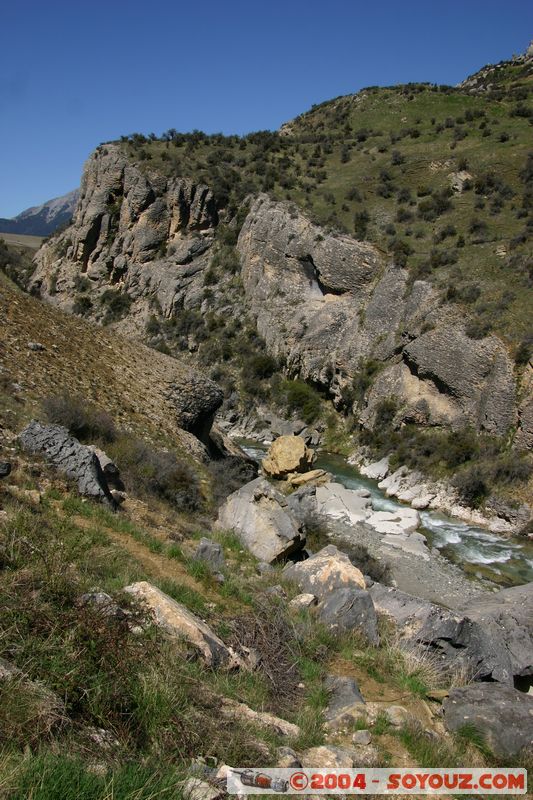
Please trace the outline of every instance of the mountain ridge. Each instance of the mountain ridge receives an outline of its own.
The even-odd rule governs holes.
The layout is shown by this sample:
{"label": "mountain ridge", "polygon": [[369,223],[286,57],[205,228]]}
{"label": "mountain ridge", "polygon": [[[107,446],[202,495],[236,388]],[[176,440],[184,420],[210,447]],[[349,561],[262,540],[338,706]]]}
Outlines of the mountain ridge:
{"label": "mountain ridge", "polygon": [[0,218],[0,233],[6,233],[26,235],[47,236],[51,234],[60,227],[69,223],[75,210],[79,197],[79,189],[75,189],[64,195],[51,199],[39,205],[28,208],[12,218]]}

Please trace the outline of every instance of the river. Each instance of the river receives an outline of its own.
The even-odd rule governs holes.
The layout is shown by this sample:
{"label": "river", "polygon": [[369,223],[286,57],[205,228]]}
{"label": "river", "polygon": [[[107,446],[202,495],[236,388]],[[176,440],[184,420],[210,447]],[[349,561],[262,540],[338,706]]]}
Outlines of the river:
{"label": "river", "polygon": [[[533,581],[533,543],[516,537],[506,538],[491,533],[484,529],[473,526],[435,511],[421,511],[420,515],[422,522],[422,531],[427,537],[429,546],[435,547],[449,560],[457,565],[469,575],[487,578],[503,586],[518,585]],[[341,456],[320,452],[315,466],[326,470],[332,474],[335,480],[351,489],[364,487],[370,491],[374,510],[393,510],[406,505],[387,497],[378,487],[377,482],[363,476]],[[267,448],[259,443],[246,441],[239,443],[249,455],[258,461],[262,459]]]}

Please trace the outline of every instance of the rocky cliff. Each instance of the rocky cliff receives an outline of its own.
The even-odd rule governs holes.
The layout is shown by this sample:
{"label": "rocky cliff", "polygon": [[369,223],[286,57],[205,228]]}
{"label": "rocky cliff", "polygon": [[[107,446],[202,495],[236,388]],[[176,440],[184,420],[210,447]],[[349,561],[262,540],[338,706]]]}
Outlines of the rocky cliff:
{"label": "rocky cliff", "polygon": [[117,144],[101,146],[91,156],[85,166],[77,208],[71,228],[39,250],[31,290],[63,308],[103,321],[108,313],[108,301],[122,294],[123,302],[116,303],[114,317],[127,317],[121,327],[131,333],[143,331],[151,312],[168,318],[185,306],[199,302],[201,284],[194,277],[207,266],[209,250],[218,218],[211,189],[179,178],[168,179],[144,173],[137,165],[129,162]]}
{"label": "rocky cliff", "polygon": [[477,341],[466,336],[462,314],[452,305],[443,306],[441,298],[431,284],[420,280],[410,283],[408,273],[373,246],[344,236],[327,235],[290,207],[262,196],[255,201],[242,229],[238,242],[245,292],[261,334],[272,351],[284,357],[291,374],[301,376],[331,391],[339,403],[356,375],[361,373],[369,361],[378,362],[365,407],[360,413],[362,423],[372,426],[379,401],[394,396],[399,402],[398,421],[413,420],[426,425],[470,426],[503,437],[517,424],[516,389],[512,363],[501,340],[492,335]]}
{"label": "rocky cliff", "polygon": [[[531,447],[533,436],[531,417],[531,378],[527,376],[520,388],[505,344],[493,334],[476,340],[466,335],[464,314],[459,307],[443,300],[442,293],[429,281],[412,279],[408,271],[375,245],[325,230],[310,222],[293,204],[275,201],[263,193],[252,201],[236,244],[241,264],[242,290],[234,292],[224,310],[226,316],[240,315],[245,307],[251,313],[270,353],[282,358],[290,376],[304,378],[331,395],[337,407],[351,407],[362,424],[372,428],[382,399],[394,397],[397,405],[396,422],[413,421],[423,425],[468,426],[503,438],[515,432],[519,447]],[[119,144],[101,146],[87,161],[73,225],[38,251],[31,289],[48,301],[101,322],[111,322],[129,334],[144,335],[149,318],[178,319],[185,309],[210,310],[204,287],[213,256],[219,214],[211,190],[188,179],[168,178],[128,159]],[[363,379],[363,390],[354,398],[353,378]],[[221,284],[212,287],[216,295]]]}

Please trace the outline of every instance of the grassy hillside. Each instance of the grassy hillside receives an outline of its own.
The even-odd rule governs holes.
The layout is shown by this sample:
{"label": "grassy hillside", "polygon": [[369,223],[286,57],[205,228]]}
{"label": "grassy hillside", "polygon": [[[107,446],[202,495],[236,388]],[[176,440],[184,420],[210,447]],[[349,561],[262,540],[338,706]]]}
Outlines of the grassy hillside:
{"label": "grassy hillside", "polygon": [[261,190],[294,202],[319,223],[370,240],[408,266],[413,278],[427,277],[442,288],[443,298],[463,302],[473,314],[472,336],[480,336],[493,329],[515,346],[531,334],[530,315],[533,266],[531,245],[533,160],[530,155],[533,113],[531,98],[533,66],[530,61],[502,64],[486,77],[483,70],[475,89],[415,84],[385,88],[374,87],[318,105],[281,128],[280,133],[260,132],[243,137],[167,132],[161,137],[123,136],[125,150],[136,160],[141,160],[149,171],[190,176],[212,185],[219,204],[232,215],[247,194]]}

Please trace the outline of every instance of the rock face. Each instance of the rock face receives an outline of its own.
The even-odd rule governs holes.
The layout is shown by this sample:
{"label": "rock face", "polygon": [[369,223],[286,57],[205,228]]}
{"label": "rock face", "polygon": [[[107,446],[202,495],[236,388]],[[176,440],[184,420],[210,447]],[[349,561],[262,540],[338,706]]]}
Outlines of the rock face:
{"label": "rock face", "polygon": [[452,689],[448,698],[443,701],[444,720],[446,727],[451,731],[457,731],[467,725],[472,726],[478,730],[496,756],[507,759],[514,758],[523,750],[530,752],[533,745],[533,697],[524,694],[512,688],[492,683],[483,683]]}
{"label": "rock face", "polygon": [[305,537],[299,524],[288,511],[287,500],[263,478],[258,478],[230,495],[220,509],[216,525],[220,529],[233,530],[250,552],[260,560],[271,563],[284,559],[302,549],[305,543]]}
{"label": "rock face", "polygon": [[70,435],[66,428],[56,425],[44,425],[33,420],[20,434],[19,439],[22,446],[25,450],[33,454],[42,454],[50,464],[76,482],[79,493],[114,505],[114,501],[110,492],[109,486],[97,456],[91,448],[82,444],[76,439]]}
{"label": "rock face", "polygon": [[149,583],[143,581],[127,586],[124,590],[139,600],[153,613],[156,624],[164,630],[171,636],[185,641],[197,651],[207,666],[216,667],[234,668],[240,665],[236,656],[208,626],[185,607]]}
{"label": "rock face", "polygon": [[119,144],[108,144],[100,147],[92,154],[85,165],[76,212],[70,229],[39,250],[32,282],[32,291],[69,310],[74,309],[82,277],[89,283],[92,308],[86,312],[98,320],[104,316],[106,308],[98,300],[106,290],[117,291],[126,296],[130,305],[130,318],[123,326],[131,332],[143,329],[153,309],[160,308],[162,316],[168,318],[181,308],[201,299],[203,276],[195,280],[208,263],[213,230],[218,221],[213,195],[209,188],[185,179],[149,175],[129,160]]}
{"label": "rock face", "polygon": [[323,232],[290,206],[260,196],[253,204],[238,241],[245,292],[259,330],[272,353],[285,358],[290,371],[327,388],[340,405],[342,394],[366,360],[373,359],[385,364],[371,383],[365,410],[354,409],[364,425],[372,428],[380,401],[385,397],[395,397],[398,405],[397,422],[415,419],[420,423],[460,427],[466,424],[501,437],[517,423],[516,392],[513,365],[502,342],[493,335],[478,341],[468,338],[464,331],[464,314],[450,304],[439,307],[438,295],[429,283],[417,280],[410,288],[406,271],[384,260],[382,253],[371,245]]}
{"label": "rock face", "polygon": [[274,441],[270,447],[266,457],[262,460],[262,469],[269,476],[276,478],[281,478],[285,477],[291,473],[303,473],[309,470],[315,458],[315,454],[311,449],[307,447],[303,438],[299,436],[281,436]]}
{"label": "rock face", "polygon": [[444,669],[463,671],[476,681],[493,681],[511,686],[530,681],[533,674],[533,585],[529,584],[502,590],[493,595],[485,595],[469,603],[460,614],[375,582],[369,590],[377,611],[393,619],[404,639],[430,649],[437,657]]}

